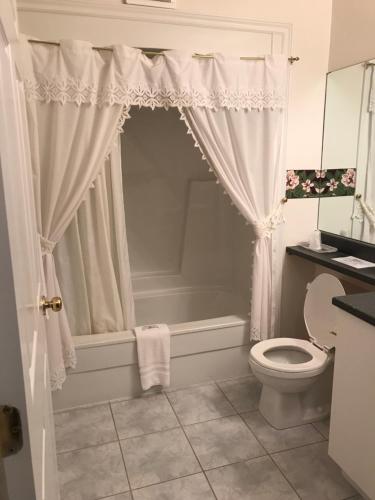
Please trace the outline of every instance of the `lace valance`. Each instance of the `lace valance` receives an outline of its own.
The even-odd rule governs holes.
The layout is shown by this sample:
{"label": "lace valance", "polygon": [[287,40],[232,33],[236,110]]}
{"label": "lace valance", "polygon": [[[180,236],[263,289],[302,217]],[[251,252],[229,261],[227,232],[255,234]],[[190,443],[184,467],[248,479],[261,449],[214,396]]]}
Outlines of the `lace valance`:
{"label": "lace valance", "polygon": [[192,52],[177,50],[168,51],[151,59],[144,55],[141,50],[119,45],[114,46],[112,51],[93,51],[91,43],[80,41],[61,41],[59,46],[36,44],[27,44],[24,49],[30,51],[32,65],[23,77],[27,99],[36,101],[98,105],[122,105],[128,107],[134,105],[154,108],[159,107],[206,107],[212,109],[224,108],[237,109],[282,109],[285,105],[287,61],[286,56],[266,56],[263,61],[241,60],[237,57],[215,54],[214,58],[200,59],[192,57]]}

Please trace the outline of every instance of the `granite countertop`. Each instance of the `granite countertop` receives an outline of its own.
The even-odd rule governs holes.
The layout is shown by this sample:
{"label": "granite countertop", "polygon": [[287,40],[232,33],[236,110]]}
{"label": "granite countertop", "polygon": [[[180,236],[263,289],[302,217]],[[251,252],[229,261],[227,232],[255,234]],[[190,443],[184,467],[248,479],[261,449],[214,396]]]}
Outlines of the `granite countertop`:
{"label": "granite countertop", "polygon": [[333,298],[332,303],[336,306],[357,317],[375,326],[375,292],[369,292],[365,293],[362,293],[345,296],[335,297]]}
{"label": "granite countertop", "polygon": [[375,267],[361,269],[357,269],[333,260],[331,259],[338,257],[345,257],[349,254],[338,251],[338,252],[322,254],[304,248],[300,246],[292,246],[286,248],[286,252],[291,255],[295,255],[306,259],[323,266],[365,282],[370,284],[375,285]]}

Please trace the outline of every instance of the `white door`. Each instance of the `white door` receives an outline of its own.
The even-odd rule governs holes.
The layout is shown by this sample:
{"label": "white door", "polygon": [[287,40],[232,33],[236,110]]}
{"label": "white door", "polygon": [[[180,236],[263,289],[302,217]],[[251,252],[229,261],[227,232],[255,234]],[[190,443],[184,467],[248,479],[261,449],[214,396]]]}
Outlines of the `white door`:
{"label": "white door", "polygon": [[[21,84],[18,80],[9,37],[9,19],[4,19],[4,12],[0,7],[0,405],[14,406],[20,411],[23,434],[23,446],[20,452],[3,459],[3,472],[0,476],[5,480],[9,500],[59,500],[52,408],[46,347],[44,317],[40,310],[40,280],[41,258],[37,233],[32,188],[32,175],[29,159],[27,137],[25,130],[25,109]],[[2,480],[0,494],[4,495],[5,484]]]}

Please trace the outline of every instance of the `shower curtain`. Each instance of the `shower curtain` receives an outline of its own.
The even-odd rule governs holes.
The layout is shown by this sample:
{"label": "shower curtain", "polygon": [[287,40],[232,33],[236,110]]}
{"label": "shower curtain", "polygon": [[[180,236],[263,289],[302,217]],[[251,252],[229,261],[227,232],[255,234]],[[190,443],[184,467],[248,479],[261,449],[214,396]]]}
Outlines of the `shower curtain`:
{"label": "shower curtain", "polygon": [[134,303],[130,275],[130,269],[125,225],[121,162],[121,145],[119,135],[104,166],[75,215],[64,235],[56,247],[55,258],[57,273],[62,291],[71,329],[73,335],[79,335],[126,330],[135,327]]}
{"label": "shower curtain", "polygon": [[[267,56],[262,60],[243,60],[218,54],[202,59],[186,51],[170,50],[149,60],[140,50],[120,45],[113,46],[112,51],[96,51],[88,42],[62,41],[60,47],[40,44],[28,46],[33,65],[24,80],[29,116],[37,211],[48,296],[59,295],[60,289],[55,269],[53,250],[62,237],[103,166],[105,157],[131,106],[179,108],[198,146],[242,215],[252,225],[255,236],[252,303],[250,319],[252,340],[274,336],[279,303],[275,294],[281,271],[273,257],[275,229],[281,222],[282,165],[280,152],[287,83],[287,58],[283,56]],[[74,350],[65,310],[61,315],[51,315],[48,324],[48,348],[53,388],[60,387],[65,378],[65,367],[74,366]],[[131,280],[125,265],[122,270],[113,263],[114,271],[123,275],[115,280]],[[95,287],[91,286],[85,302],[93,301]],[[105,265],[102,252],[97,251],[98,266]],[[122,252],[121,258],[126,260],[126,252]],[[94,215],[86,213],[88,220]],[[82,242],[82,227],[79,236]]]}
{"label": "shower curtain", "polygon": [[225,108],[215,111],[210,109],[193,107],[184,109],[183,116],[191,132],[209,163],[214,169],[219,180],[240,212],[251,225],[255,236],[254,240],[252,273],[251,278],[252,291],[250,309],[250,332],[251,340],[262,340],[274,336],[278,319],[274,305],[280,299],[280,280],[277,275],[281,269],[281,255],[276,253],[278,249],[272,234],[283,220],[281,207],[284,188],[283,182],[284,174],[281,164],[281,135],[283,115],[266,108],[262,112],[240,111]]}
{"label": "shower curtain", "polygon": [[[22,45],[25,96],[27,100],[27,109],[37,222],[39,231],[44,274],[43,293],[49,298],[62,295],[56,272],[53,252],[103,165],[105,157],[113,143],[123,111],[122,105],[113,99],[111,80],[115,70],[116,60],[113,53],[102,55],[92,49],[91,43],[77,41],[62,41],[60,46],[42,45],[31,45],[24,41]],[[76,366],[75,352],[66,311],[63,306],[62,312],[49,314],[46,324],[50,376],[52,390],[60,389],[66,377],[66,368]]]}

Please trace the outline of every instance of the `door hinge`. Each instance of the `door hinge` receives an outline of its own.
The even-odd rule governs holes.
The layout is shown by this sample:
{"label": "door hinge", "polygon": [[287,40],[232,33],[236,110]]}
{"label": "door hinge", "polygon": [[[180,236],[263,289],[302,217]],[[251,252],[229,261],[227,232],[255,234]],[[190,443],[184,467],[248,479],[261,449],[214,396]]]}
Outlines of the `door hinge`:
{"label": "door hinge", "polygon": [[0,406],[0,454],[3,458],[17,453],[22,449],[23,443],[22,427],[20,414],[18,409],[14,407],[6,405]]}

